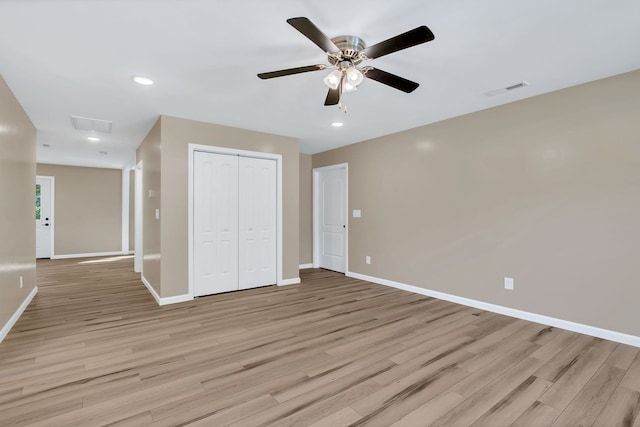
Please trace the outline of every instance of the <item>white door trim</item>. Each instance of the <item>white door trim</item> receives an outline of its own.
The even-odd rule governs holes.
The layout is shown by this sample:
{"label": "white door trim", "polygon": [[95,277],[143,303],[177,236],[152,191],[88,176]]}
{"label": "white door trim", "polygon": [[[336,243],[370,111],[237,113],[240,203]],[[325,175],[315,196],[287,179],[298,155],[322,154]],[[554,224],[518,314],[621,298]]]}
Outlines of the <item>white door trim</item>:
{"label": "white door trim", "polygon": [[143,193],[143,175],[143,161],[141,160],[136,164],[134,176],[134,191],[135,195],[134,206],[135,204],[134,213],[134,272],[143,273]]}
{"label": "white door trim", "polygon": [[188,294],[192,299],[194,296],[194,264],[193,247],[194,241],[193,218],[194,189],[193,186],[193,166],[194,152],[199,151],[211,153],[235,155],[267,159],[276,160],[277,164],[276,170],[277,180],[277,185],[276,189],[277,195],[276,207],[277,213],[277,221],[276,225],[277,229],[276,237],[277,245],[276,254],[277,282],[278,286],[283,284],[283,231],[282,175],[282,155],[278,154],[241,150],[221,147],[190,143],[188,146],[188,266]]}
{"label": "white door trim", "polygon": [[319,183],[320,173],[326,171],[336,169],[345,169],[345,191],[344,195],[345,217],[345,246],[344,250],[345,258],[345,272],[349,270],[348,256],[349,234],[349,208],[348,203],[349,199],[348,192],[349,185],[348,162],[339,164],[323,167],[313,169],[313,220],[313,268],[319,268],[320,262],[320,249],[319,245],[320,239],[320,200]]}
{"label": "white door trim", "polygon": [[49,179],[51,184],[50,187],[50,223],[51,224],[50,231],[51,234],[50,239],[50,258],[53,259],[55,255],[54,251],[55,225],[55,176],[47,176],[37,175],[36,178],[45,179]]}
{"label": "white door trim", "polygon": [[129,206],[130,190],[130,168],[126,168],[122,170],[122,210],[121,214],[122,218],[121,237],[121,248],[123,253],[129,253],[129,211],[132,207]]}

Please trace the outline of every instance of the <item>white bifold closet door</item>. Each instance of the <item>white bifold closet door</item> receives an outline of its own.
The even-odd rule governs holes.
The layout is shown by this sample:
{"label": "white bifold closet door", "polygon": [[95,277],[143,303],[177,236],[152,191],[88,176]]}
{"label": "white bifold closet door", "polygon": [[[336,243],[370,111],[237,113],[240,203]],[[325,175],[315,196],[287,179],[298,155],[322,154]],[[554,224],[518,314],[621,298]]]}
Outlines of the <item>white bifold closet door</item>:
{"label": "white bifold closet door", "polygon": [[276,284],[276,202],[277,198],[276,189],[276,160],[243,157],[239,157],[239,289],[243,289]]}
{"label": "white bifold closet door", "polygon": [[272,160],[203,152],[194,152],[194,222],[194,295],[198,296],[276,284],[276,161]]}

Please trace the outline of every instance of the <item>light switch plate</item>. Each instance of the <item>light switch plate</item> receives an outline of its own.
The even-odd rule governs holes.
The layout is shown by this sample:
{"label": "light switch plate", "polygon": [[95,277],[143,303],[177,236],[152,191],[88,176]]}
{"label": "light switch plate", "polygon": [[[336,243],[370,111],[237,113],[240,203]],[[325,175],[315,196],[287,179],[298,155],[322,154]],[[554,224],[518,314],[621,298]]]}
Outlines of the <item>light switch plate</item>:
{"label": "light switch plate", "polygon": [[159,219],[160,217],[160,213],[159,209],[155,209],[155,219]]}
{"label": "light switch plate", "polygon": [[353,216],[354,218],[358,218],[361,217],[361,210],[353,210]]}

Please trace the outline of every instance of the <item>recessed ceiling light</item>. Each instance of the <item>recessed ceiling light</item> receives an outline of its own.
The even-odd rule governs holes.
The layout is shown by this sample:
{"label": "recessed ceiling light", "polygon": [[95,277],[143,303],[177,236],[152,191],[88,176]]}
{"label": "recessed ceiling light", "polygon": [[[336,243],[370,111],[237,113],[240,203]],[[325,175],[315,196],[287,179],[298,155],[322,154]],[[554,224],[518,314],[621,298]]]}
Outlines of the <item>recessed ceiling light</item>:
{"label": "recessed ceiling light", "polygon": [[332,121],[331,126],[336,127],[342,127],[343,125],[343,123],[341,122],[333,122]]}
{"label": "recessed ceiling light", "polygon": [[155,84],[153,83],[155,82],[151,79],[147,77],[141,76],[133,76],[133,80],[137,83],[141,85],[147,86]]}
{"label": "recessed ceiling light", "polygon": [[92,142],[96,142],[100,141],[100,138],[96,137],[88,137],[87,139]]}

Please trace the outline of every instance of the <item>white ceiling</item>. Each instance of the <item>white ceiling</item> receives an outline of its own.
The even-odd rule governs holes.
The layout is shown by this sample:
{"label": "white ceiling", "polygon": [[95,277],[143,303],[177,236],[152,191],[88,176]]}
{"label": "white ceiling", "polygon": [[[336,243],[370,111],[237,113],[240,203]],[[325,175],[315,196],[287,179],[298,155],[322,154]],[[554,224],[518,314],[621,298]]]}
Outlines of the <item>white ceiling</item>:
{"label": "white ceiling", "polygon": [[[640,68],[640,1],[636,0],[393,0],[344,1],[260,0],[5,0],[0,2],[0,71],[38,130],[38,162],[124,168],[133,164],[135,150],[160,114],[180,117],[296,137],[303,153],[314,153]],[[434,41],[374,60],[369,64],[420,83],[418,90],[409,95],[367,79],[355,93],[345,95],[343,101],[349,108],[348,114],[323,105],[327,90],[322,80],[327,70],[262,81],[256,73],[327,62],[325,53],[285,22],[288,17],[307,16],[329,37],[346,34],[357,35],[371,45],[421,25],[427,25],[437,37]],[[70,115],[113,120],[113,132],[98,143],[87,142],[88,132],[72,128]],[[522,81],[531,85],[493,98],[482,93]],[[149,88],[137,85],[129,78],[136,73],[152,77],[157,83]],[[330,123],[337,120],[345,122],[342,128],[331,128]]]}

